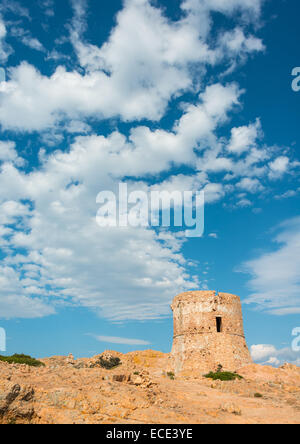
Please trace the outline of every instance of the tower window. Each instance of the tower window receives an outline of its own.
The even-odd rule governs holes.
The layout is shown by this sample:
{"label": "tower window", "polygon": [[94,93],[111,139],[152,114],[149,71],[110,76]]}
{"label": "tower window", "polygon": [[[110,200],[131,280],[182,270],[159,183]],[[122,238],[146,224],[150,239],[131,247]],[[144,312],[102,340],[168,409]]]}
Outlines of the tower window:
{"label": "tower window", "polygon": [[220,333],[222,332],[222,319],[221,317],[217,317],[216,320],[216,324],[217,332]]}

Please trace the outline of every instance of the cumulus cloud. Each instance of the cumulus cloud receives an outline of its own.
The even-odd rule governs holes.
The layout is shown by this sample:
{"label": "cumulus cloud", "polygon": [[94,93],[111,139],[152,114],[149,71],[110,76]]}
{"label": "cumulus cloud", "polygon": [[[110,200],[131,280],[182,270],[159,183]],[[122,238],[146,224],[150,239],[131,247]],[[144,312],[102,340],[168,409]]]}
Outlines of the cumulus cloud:
{"label": "cumulus cloud", "polygon": [[27,35],[23,36],[21,40],[24,45],[27,46],[32,49],[43,52],[45,51],[45,49],[41,42],[36,38],[29,36],[25,36]]}
{"label": "cumulus cloud", "polygon": [[250,349],[251,353],[251,355],[254,361],[259,362],[266,360],[266,358],[268,358],[272,355],[276,354],[277,350],[276,349],[273,345],[259,344],[255,345],[252,345]]}
{"label": "cumulus cloud", "polygon": [[237,65],[246,61],[249,55],[255,52],[259,52],[264,51],[265,47],[261,40],[252,35],[247,36],[241,28],[238,27],[233,30],[226,32],[220,37],[219,44],[219,50],[223,57],[226,53],[231,62],[228,68],[225,72],[224,75],[231,73],[236,69]]}
{"label": "cumulus cloud", "polygon": [[[137,178],[151,177],[169,169],[173,164],[195,166],[198,170],[193,174],[172,176],[160,183],[156,183],[156,188],[184,190],[204,189],[207,203],[218,201],[226,194],[226,186],[209,179],[207,164],[211,158],[204,156],[201,163],[196,154],[204,150],[218,156],[222,147],[216,140],[215,131],[228,120],[230,111],[239,104],[240,91],[235,84],[222,85],[218,83],[206,88],[194,105],[186,105],[182,115],[170,131],[160,129],[152,130],[145,126],[133,127],[127,136],[116,131],[104,137],[94,134],[77,137],[67,152],[57,151],[48,155],[41,151],[40,157],[41,165],[37,170],[26,173],[11,162],[3,162],[0,177],[0,200],[13,219],[14,227],[6,220],[2,221],[2,242],[7,254],[3,262],[10,275],[19,284],[12,297],[20,296],[37,304],[41,304],[39,297],[46,301],[41,313],[52,313],[59,305],[72,304],[87,307],[112,320],[137,319],[152,319],[168,315],[170,302],[175,293],[200,286],[198,280],[188,272],[188,265],[181,252],[184,237],[169,233],[167,237],[145,228],[100,228],[96,223],[96,195],[103,190],[117,191],[118,182],[125,177],[132,177],[131,188],[150,189],[146,181],[135,182]],[[250,152],[248,156],[251,169],[263,156]],[[90,130],[77,122],[70,122],[68,131]],[[257,184],[249,179],[244,185],[250,193]],[[14,145],[2,150],[6,157],[14,154]],[[0,298],[6,299],[5,289],[0,291]],[[16,202],[26,207],[17,207],[10,202]],[[6,308],[7,314],[12,313],[12,309]]]}
{"label": "cumulus cloud", "polygon": [[[171,21],[162,10],[147,0],[127,0],[116,18],[116,24],[105,43],[100,47],[86,41],[87,19],[87,2],[73,1],[74,16],[69,29],[71,41],[81,68],[60,66],[48,77],[26,61],[9,69],[8,81],[0,85],[0,122],[3,129],[30,132],[37,131],[42,142],[54,147],[63,141],[66,134],[72,140],[64,149],[46,154],[45,149],[39,152],[39,163],[34,170],[22,170],[23,161],[17,153],[17,146],[12,142],[0,142],[0,240],[4,256],[0,273],[0,313],[7,317],[19,316],[30,317],[52,314],[59,306],[70,305],[87,307],[112,320],[137,319],[141,320],[158,318],[169,314],[169,304],[175,293],[202,285],[190,272],[189,265],[182,253],[183,234],[142,228],[100,228],[96,223],[96,195],[103,190],[117,191],[119,181],[130,178],[130,189],[205,190],[206,203],[218,202],[229,192],[243,191],[244,197],[239,196],[240,205],[250,203],[246,195],[262,190],[262,183],[271,173],[284,174],[284,164],[264,147],[260,147],[261,128],[260,121],[232,130],[231,137],[219,139],[217,135],[219,129],[230,121],[231,112],[240,105],[241,92],[237,84],[217,81],[205,86],[203,82],[207,67],[237,63],[246,56],[264,48],[261,41],[248,32],[250,24],[259,18],[261,1],[255,0],[188,0],[181,2],[182,14],[177,21]],[[191,103],[181,103],[178,119],[163,130],[159,125],[139,124],[135,120],[148,119],[159,122],[173,98],[179,98],[186,90],[194,94]],[[119,116],[122,121],[135,121],[128,131],[115,130],[103,136],[95,131],[95,122]],[[213,11],[224,14],[231,31],[212,37]],[[173,167],[186,166],[193,171],[189,174],[166,175]],[[20,38],[32,36],[21,32]],[[162,172],[165,179],[158,179]]]}
{"label": "cumulus cloud", "polygon": [[256,193],[263,190],[263,187],[260,183],[258,179],[248,178],[243,178],[237,185],[237,187],[243,190],[245,190],[251,193]]}
{"label": "cumulus cloud", "polygon": [[[169,239],[163,237],[151,230],[140,228],[100,228],[96,223],[96,197],[99,191],[109,189],[116,191],[116,184],[110,175],[118,162],[119,136],[115,135],[109,139],[80,137],[68,153],[58,152],[46,157],[42,169],[28,174],[23,173],[11,164],[4,164],[0,177],[1,199],[8,218],[22,218],[18,226],[7,225],[13,220],[2,219],[3,234],[2,239],[7,255],[3,262],[6,266],[3,270],[10,278],[6,285],[1,286],[0,299],[7,302],[7,290],[10,285],[12,297],[26,298],[33,301],[38,295],[48,301],[41,313],[51,313],[57,305],[68,303],[85,306],[95,310],[100,314],[114,320],[131,319],[151,319],[169,314],[169,304],[174,294],[182,289],[195,288],[197,284],[186,271],[186,262],[180,251],[182,240],[170,234]],[[28,202],[27,209],[8,202],[10,195],[19,201]],[[129,158],[127,163],[120,163],[120,174],[125,174],[131,163]],[[13,310],[6,307],[7,316]],[[23,253],[17,254],[20,249]]]}
{"label": "cumulus cloud", "polygon": [[223,50],[228,50],[232,53],[237,53],[242,59],[245,54],[250,53],[254,51],[261,51],[265,48],[261,40],[251,35],[248,37],[245,36],[244,32],[241,28],[237,27],[233,31],[225,32],[220,43],[222,46]]}
{"label": "cumulus cloud", "polygon": [[269,166],[270,170],[269,177],[272,179],[277,179],[281,177],[284,173],[286,173],[289,167],[290,159],[286,156],[279,156],[281,157],[277,157],[274,161],[270,162]]}
{"label": "cumulus cloud", "polygon": [[297,187],[299,188],[289,190],[281,194],[275,196],[275,197],[277,200],[286,199],[290,198],[295,197],[299,194],[300,194],[300,187]]}
{"label": "cumulus cloud", "polygon": [[275,346],[266,344],[258,344],[256,345],[252,345],[250,349],[251,355],[254,361],[262,365],[269,365],[277,367],[282,365],[287,362],[291,363],[298,366],[300,365],[300,353],[291,349],[292,348],[286,347],[278,350]]}
{"label": "cumulus cloud", "polygon": [[300,218],[296,217],[283,223],[279,228],[279,233],[273,240],[275,247],[270,251],[263,254],[257,258],[243,264],[242,271],[250,274],[251,278],[248,284],[252,294],[246,299],[246,303],[256,304],[261,309],[275,315],[300,314],[300,253]]}
{"label": "cumulus cloud", "polygon": [[14,223],[16,218],[21,217],[28,216],[30,213],[28,206],[25,205],[19,202],[13,201],[5,201],[0,207],[0,223],[4,225],[9,225]]}
{"label": "cumulus cloud", "polygon": [[261,134],[261,124],[258,119],[255,124],[251,124],[248,126],[244,126],[237,128],[233,128],[231,132],[231,139],[228,148],[229,151],[238,155],[242,154],[244,152],[256,147],[257,145],[257,140]]}
{"label": "cumulus cloud", "polygon": [[[211,132],[226,120],[227,114],[238,101],[239,91],[235,85],[224,86],[217,84],[209,87],[199,98],[199,103],[186,108],[182,118],[176,123],[172,132],[159,130],[151,131],[145,127],[138,127],[132,130],[128,138],[116,131],[106,137],[93,135],[78,137],[68,152],[58,152],[41,157],[42,165],[39,170],[29,173],[22,172],[11,163],[4,163],[0,176],[0,196],[7,211],[11,208],[12,217],[17,221],[23,208],[22,229],[17,226],[8,228],[8,220],[3,220],[3,242],[7,252],[4,264],[17,275],[20,286],[18,294],[33,298],[39,294],[48,299],[51,307],[66,303],[86,306],[111,319],[151,319],[169,314],[169,304],[174,294],[185,289],[196,288],[199,284],[187,271],[187,264],[180,251],[184,239],[174,234],[163,236],[149,229],[111,229],[98,227],[95,219],[97,208],[95,200],[99,190],[116,190],[118,181],[123,177],[156,174],[167,169],[174,161],[179,164],[192,162],[195,158],[193,148],[211,136]],[[169,179],[170,188],[205,189],[207,202],[214,202],[224,195],[223,185],[209,182],[207,176],[200,173],[194,177],[182,176]],[[22,207],[18,210],[7,200],[28,202],[27,209]],[[24,254],[15,254],[19,248]],[[139,181],[136,186],[140,189],[142,185]]]}
{"label": "cumulus cloud", "polygon": [[[24,62],[11,70],[10,80],[0,94],[0,122],[3,128],[31,131],[46,129],[52,127],[63,119],[79,119],[91,117],[100,119],[120,116],[125,121],[146,119],[159,120],[163,115],[170,100],[187,91],[193,91],[201,85],[201,78],[207,67],[224,61],[224,57],[232,62],[234,55],[259,50],[259,44],[250,43],[254,37],[244,37],[239,45],[233,43],[242,32],[240,28],[233,32],[233,39],[228,39],[227,50],[224,52],[224,41],[221,37],[218,48],[210,37],[212,22],[210,15],[215,9],[225,14],[234,14],[238,10],[258,13],[258,8],[236,2],[225,5],[206,2],[185,2],[181,5],[185,13],[177,22],[170,21],[161,9],[150,4],[149,0],[128,0],[117,16],[117,22],[108,39],[101,47],[89,43],[84,40],[84,33],[87,27],[85,14],[87,5],[84,1],[73,1],[74,17],[71,28],[71,38],[81,66],[86,72],[82,74],[75,70],[71,71],[60,65],[50,77],[43,75],[33,66]],[[27,34],[22,36],[23,42],[36,49],[43,50],[42,45]]]}
{"label": "cumulus cloud", "polygon": [[24,163],[23,159],[19,157],[16,150],[16,146],[15,142],[9,141],[0,141],[0,162],[12,162],[20,166]]}
{"label": "cumulus cloud", "polygon": [[7,30],[6,27],[5,23],[3,19],[0,14],[0,61],[1,63],[5,63],[7,60],[12,51],[11,47],[6,43]]}

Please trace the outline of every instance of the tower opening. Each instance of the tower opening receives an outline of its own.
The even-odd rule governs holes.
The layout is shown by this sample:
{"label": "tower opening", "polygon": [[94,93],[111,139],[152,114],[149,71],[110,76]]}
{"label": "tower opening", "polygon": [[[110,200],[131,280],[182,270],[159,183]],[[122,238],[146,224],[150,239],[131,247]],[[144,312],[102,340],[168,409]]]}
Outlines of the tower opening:
{"label": "tower opening", "polygon": [[216,322],[217,332],[220,333],[222,332],[222,319],[221,317],[217,317],[216,320]]}

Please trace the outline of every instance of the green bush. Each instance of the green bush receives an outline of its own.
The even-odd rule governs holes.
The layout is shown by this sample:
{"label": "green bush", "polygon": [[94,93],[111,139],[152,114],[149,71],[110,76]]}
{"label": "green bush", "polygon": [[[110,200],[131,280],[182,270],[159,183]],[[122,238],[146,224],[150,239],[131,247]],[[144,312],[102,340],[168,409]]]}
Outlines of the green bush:
{"label": "green bush", "polygon": [[100,366],[105,369],[109,370],[117,367],[122,364],[120,358],[116,357],[111,357],[108,359],[107,360],[102,357],[100,357],[99,362]]}
{"label": "green bush", "polygon": [[175,378],[175,374],[172,372],[168,372],[167,375],[171,380],[174,380]]}
{"label": "green bush", "polygon": [[263,398],[263,395],[259,393],[255,393],[254,396],[256,398]]}
{"label": "green bush", "polygon": [[222,372],[211,372],[203,376],[209,379],[225,381],[232,381],[238,379],[240,380],[244,378],[236,373],[228,372],[224,372],[220,371]]}
{"label": "green bush", "polygon": [[35,367],[46,366],[42,362],[35,359],[30,356],[22,354],[15,354],[13,355],[8,357],[0,355],[0,361],[9,363],[10,364],[24,364]]}

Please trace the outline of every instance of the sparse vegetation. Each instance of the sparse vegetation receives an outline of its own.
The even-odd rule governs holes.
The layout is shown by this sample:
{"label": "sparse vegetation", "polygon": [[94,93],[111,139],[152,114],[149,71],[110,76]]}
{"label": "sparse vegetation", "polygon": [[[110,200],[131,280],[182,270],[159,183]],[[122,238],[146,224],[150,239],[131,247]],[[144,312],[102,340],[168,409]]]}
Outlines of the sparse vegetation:
{"label": "sparse vegetation", "polygon": [[121,365],[122,364],[120,358],[116,357],[110,357],[109,359],[105,359],[101,356],[99,360],[99,363],[102,368],[109,370],[113,369]]}
{"label": "sparse vegetation", "polygon": [[263,398],[263,395],[259,393],[255,393],[254,396],[256,398]]}
{"label": "sparse vegetation", "polygon": [[35,367],[46,366],[42,362],[35,359],[30,356],[22,354],[14,354],[14,355],[6,357],[7,356],[1,356],[0,354],[0,361],[9,363],[10,364],[25,364],[29,366]]}
{"label": "sparse vegetation", "polygon": [[237,379],[240,380],[244,378],[236,373],[228,372],[218,371],[216,372],[211,372],[203,376],[209,379],[225,381],[233,381]]}
{"label": "sparse vegetation", "polygon": [[175,374],[172,372],[168,372],[167,375],[171,380],[174,380],[175,378]]}

